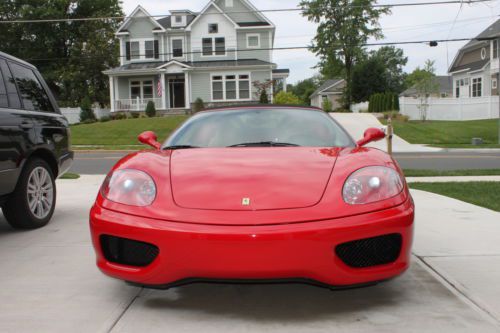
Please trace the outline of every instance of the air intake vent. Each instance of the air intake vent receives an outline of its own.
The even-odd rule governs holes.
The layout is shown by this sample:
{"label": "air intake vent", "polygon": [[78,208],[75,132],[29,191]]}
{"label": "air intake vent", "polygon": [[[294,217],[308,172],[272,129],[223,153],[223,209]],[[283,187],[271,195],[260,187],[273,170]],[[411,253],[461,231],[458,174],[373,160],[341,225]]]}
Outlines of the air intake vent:
{"label": "air intake vent", "polygon": [[338,257],[348,266],[356,268],[363,268],[391,263],[397,260],[401,251],[402,241],[402,236],[399,234],[390,234],[382,236],[358,240],[345,243],[338,245],[335,251]]}
{"label": "air intake vent", "polygon": [[110,262],[125,265],[143,267],[151,264],[158,255],[159,251],[158,247],[151,244],[113,236],[103,235],[100,239],[104,257]]}

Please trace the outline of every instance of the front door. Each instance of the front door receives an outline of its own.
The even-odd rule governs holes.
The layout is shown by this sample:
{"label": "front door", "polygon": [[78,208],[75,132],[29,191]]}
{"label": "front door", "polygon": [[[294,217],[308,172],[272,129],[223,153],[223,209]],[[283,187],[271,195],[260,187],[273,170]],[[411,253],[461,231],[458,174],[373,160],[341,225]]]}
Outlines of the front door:
{"label": "front door", "polygon": [[185,108],[185,80],[183,79],[170,79],[168,80],[169,84],[169,105],[171,109],[180,108]]}

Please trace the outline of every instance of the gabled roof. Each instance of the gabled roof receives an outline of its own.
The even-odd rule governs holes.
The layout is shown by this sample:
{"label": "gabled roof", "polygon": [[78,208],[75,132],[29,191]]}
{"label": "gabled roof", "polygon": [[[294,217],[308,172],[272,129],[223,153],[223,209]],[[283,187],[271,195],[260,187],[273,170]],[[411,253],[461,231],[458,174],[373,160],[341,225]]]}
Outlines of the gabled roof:
{"label": "gabled roof", "polygon": [[203,8],[199,15],[186,26],[186,30],[190,30],[192,25],[201,17],[202,17],[209,8],[213,6],[216,10],[220,12],[223,16],[235,26],[235,28],[237,27],[237,23],[222,10],[215,2],[215,0],[212,0]]}
{"label": "gabled roof", "polygon": [[[157,21],[163,28],[168,29],[183,29],[186,27],[172,27],[172,19],[171,21],[172,16],[168,16],[163,18],[157,20]],[[197,15],[193,13],[191,14],[186,15],[186,26],[187,26],[195,19]]]}
{"label": "gabled roof", "polygon": [[[447,93],[448,95],[452,95],[453,87],[453,81],[452,76],[437,76],[434,78],[434,82],[438,84],[439,88],[439,93]],[[411,87],[400,94],[400,96],[404,96],[408,97],[413,96],[417,94],[417,91],[415,87]]]}
{"label": "gabled roof", "polygon": [[139,5],[127,18],[122,24],[117,31],[118,35],[120,33],[127,32],[126,29],[129,25],[132,20],[140,13],[141,13],[151,21],[156,28],[154,29],[158,28],[162,31],[165,31],[164,30],[163,26],[158,23],[143,7]]}
{"label": "gabled roof", "polygon": [[275,27],[275,25],[260,11],[248,0],[239,0],[245,5],[259,17],[270,26],[273,27]]}
{"label": "gabled roof", "polygon": [[310,96],[312,97],[318,95],[327,90],[336,86],[344,81],[344,79],[331,79],[326,81]]}

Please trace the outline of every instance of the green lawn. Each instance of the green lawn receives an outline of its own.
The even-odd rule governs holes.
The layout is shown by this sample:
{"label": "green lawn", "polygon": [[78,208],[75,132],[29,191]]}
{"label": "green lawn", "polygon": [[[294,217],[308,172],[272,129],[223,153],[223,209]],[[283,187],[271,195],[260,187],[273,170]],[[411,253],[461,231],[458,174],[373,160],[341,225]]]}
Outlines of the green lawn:
{"label": "green lawn", "polygon": [[141,118],[135,119],[117,120],[101,123],[83,124],[71,126],[72,136],[72,145],[97,145],[109,148],[118,148],[129,145],[132,146],[141,144],[137,141],[137,136],[144,131],[150,130],[156,132],[159,141],[163,141],[167,136],[185,120],[187,119],[187,116],[168,116],[170,117],[152,118]]}
{"label": "green lawn", "polygon": [[458,183],[415,183],[409,184],[410,188],[431,192],[450,197],[476,205],[500,212],[500,182],[476,182]]}
{"label": "green lawn", "polygon": [[444,170],[438,170],[408,169],[403,170],[406,177],[432,177],[437,176],[435,177],[448,176],[495,176],[500,175],[500,169],[483,169],[461,170],[450,170],[452,171]]}
{"label": "green lawn", "polygon": [[418,121],[413,121],[405,122],[397,121],[393,122],[395,133],[410,143],[419,144],[426,144],[448,148],[467,148],[478,147],[471,145],[471,139],[475,137],[483,138],[485,145],[480,147],[500,147],[498,140],[499,122],[496,118],[489,120],[465,121],[428,121],[424,122]]}

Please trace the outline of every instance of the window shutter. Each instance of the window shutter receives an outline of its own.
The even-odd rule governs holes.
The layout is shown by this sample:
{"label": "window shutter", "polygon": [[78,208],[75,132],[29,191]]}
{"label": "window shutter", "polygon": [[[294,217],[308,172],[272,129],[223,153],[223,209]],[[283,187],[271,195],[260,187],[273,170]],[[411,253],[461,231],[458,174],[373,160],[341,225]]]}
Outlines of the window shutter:
{"label": "window shutter", "polygon": [[126,42],[126,60],[131,60],[131,49],[130,42]]}
{"label": "window shutter", "polygon": [[154,40],[154,57],[155,59],[159,59],[159,42],[158,40]]}

